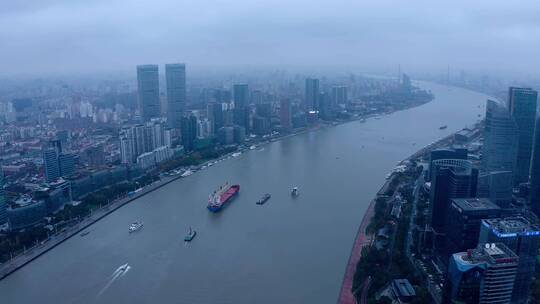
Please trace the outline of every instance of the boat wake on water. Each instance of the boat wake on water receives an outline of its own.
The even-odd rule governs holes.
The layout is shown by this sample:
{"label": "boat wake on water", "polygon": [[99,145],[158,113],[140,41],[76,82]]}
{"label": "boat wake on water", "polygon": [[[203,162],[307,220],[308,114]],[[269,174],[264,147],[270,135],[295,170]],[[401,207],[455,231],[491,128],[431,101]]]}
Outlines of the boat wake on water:
{"label": "boat wake on water", "polygon": [[100,297],[117,279],[124,276],[131,268],[128,263],[127,263],[118,267],[111,275],[109,280],[105,286],[101,289],[97,296],[98,297]]}

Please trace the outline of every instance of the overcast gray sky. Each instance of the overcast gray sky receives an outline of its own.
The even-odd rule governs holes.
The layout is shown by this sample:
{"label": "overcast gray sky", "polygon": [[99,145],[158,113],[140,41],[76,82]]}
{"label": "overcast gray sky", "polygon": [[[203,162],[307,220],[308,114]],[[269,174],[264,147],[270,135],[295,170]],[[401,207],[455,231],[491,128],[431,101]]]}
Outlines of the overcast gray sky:
{"label": "overcast gray sky", "polygon": [[449,65],[458,69],[481,71],[506,71],[533,74],[540,69],[540,1],[458,0],[447,1],[431,0],[373,0],[369,1],[317,0],[147,0],[21,0],[13,1],[3,0],[0,9],[0,75],[112,71],[133,69],[135,64],[146,63],[185,62],[192,66],[234,65],[295,66],[343,66],[370,69],[393,66],[401,63],[404,68],[421,71],[440,70]]}

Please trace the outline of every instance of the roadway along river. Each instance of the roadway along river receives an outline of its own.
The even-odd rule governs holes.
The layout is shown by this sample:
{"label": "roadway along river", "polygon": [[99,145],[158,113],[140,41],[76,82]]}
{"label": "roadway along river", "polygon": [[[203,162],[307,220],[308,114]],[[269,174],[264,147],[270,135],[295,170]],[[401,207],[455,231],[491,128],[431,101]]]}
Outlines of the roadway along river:
{"label": "roadway along river", "polygon": [[[425,105],[362,123],[354,122],[296,136],[264,146],[264,150],[254,150],[172,183],[129,204],[89,228],[92,232],[85,237],[75,236],[0,282],[0,297],[3,303],[301,303],[335,303],[356,232],[364,211],[383,183],[385,175],[401,160],[427,144],[475,122],[488,96],[470,91],[433,84],[423,83],[424,88],[432,90],[436,99]],[[205,208],[209,192],[225,181],[241,184],[240,195],[220,214],[211,214]],[[192,243],[184,245],[183,238],[191,224],[199,233]],[[128,234],[128,224],[139,219],[144,221],[144,228],[136,233]],[[267,191],[273,196],[265,205],[259,206],[254,203]],[[293,185],[300,186],[300,196],[293,200],[288,193]],[[438,130],[441,125],[448,125],[447,130]],[[115,270],[127,263],[125,270]]]}

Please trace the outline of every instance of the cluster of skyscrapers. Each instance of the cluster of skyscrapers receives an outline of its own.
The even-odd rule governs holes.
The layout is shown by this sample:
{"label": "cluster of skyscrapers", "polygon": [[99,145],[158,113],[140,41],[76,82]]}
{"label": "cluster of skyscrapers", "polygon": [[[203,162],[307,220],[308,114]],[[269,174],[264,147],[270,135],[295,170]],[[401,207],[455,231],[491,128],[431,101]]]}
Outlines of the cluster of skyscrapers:
{"label": "cluster of skyscrapers", "polygon": [[430,188],[430,228],[424,240],[431,248],[441,268],[447,270],[447,275],[444,300],[448,303],[527,303],[535,267],[535,261],[540,245],[540,229],[538,218],[540,214],[540,128],[536,117],[537,105],[537,92],[531,89],[510,87],[507,105],[491,100],[487,101],[482,158],[478,167],[469,159],[467,148],[455,148],[432,151],[429,174]]}

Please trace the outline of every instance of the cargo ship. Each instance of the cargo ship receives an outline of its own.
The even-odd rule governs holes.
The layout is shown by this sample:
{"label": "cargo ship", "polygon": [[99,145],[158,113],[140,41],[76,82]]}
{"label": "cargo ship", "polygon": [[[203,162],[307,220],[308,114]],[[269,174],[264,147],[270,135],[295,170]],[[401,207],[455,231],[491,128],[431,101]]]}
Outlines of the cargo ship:
{"label": "cargo ship", "polygon": [[209,211],[214,212],[218,212],[238,194],[240,189],[240,185],[228,185],[228,183],[223,184],[218,190],[214,191],[209,197],[208,203],[207,207]]}

